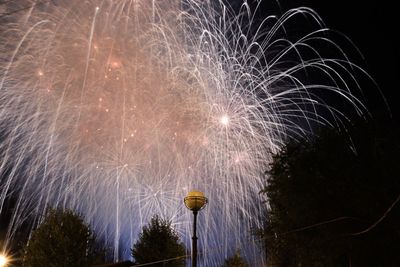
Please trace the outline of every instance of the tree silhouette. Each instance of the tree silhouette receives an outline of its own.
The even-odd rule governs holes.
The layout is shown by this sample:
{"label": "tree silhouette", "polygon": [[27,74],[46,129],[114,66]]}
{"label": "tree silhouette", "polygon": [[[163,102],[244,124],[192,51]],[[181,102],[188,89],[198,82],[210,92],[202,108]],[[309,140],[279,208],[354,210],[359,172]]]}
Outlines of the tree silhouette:
{"label": "tree silhouette", "polygon": [[234,255],[227,259],[225,261],[224,265],[221,266],[223,267],[248,267],[248,265],[244,259],[241,256],[239,251],[236,251]]}
{"label": "tree silhouette", "polygon": [[400,208],[396,201],[399,199],[400,187],[398,155],[400,154],[400,134],[389,125],[377,125],[373,123],[361,121],[347,127],[347,132],[342,132],[331,129],[323,129],[317,138],[300,142],[290,141],[275,157],[268,173],[267,184],[262,192],[267,195],[269,204],[267,223],[262,235],[266,245],[268,262],[275,266],[398,266],[400,246]]}
{"label": "tree silhouette", "polygon": [[23,261],[23,266],[34,267],[41,267],[45,266],[54,267],[82,267],[89,266],[93,250],[94,237],[88,225],[77,215],[70,211],[55,210],[51,208],[48,213],[42,224],[34,231],[25,249]]}
{"label": "tree silhouette", "polygon": [[[143,230],[139,237],[139,239],[133,246],[132,251],[132,255],[135,259],[137,263],[141,264],[162,261],[162,262],[153,264],[150,266],[161,266],[172,267],[185,266],[185,246],[180,242],[178,234],[175,231],[171,226],[171,222],[163,219],[158,216],[154,216],[151,220],[149,224],[143,227]],[[172,259],[168,261],[164,261],[164,260]]]}

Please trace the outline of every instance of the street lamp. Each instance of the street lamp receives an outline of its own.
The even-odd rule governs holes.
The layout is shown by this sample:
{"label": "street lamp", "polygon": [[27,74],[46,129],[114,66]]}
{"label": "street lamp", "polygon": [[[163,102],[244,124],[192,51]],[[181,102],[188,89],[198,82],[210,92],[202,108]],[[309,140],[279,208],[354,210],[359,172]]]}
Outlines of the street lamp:
{"label": "street lamp", "polygon": [[192,248],[192,267],[196,267],[197,265],[197,243],[196,228],[197,212],[204,208],[208,201],[207,199],[202,192],[198,191],[192,191],[188,193],[188,194],[184,199],[185,206],[190,210],[193,211],[194,219],[193,227]]}

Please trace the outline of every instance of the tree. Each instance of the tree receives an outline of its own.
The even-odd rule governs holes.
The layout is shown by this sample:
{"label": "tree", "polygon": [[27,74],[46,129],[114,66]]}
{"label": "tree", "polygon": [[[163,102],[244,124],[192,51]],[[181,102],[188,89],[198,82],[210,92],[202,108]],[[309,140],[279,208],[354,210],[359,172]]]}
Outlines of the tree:
{"label": "tree", "polygon": [[248,267],[248,265],[245,261],[241,256],[239,251],[236,251],[234,255],[227,259],[226,258],[224,265],[221,267]]}
{"label": "tree", "polygon": [[175,231],[171,226],[171,222],[160,218],[159,216],[154,216],[151,220],[149,225],[143,227],[143,230],[139,237],[139,239],[133,246],[132,251],[132,255],[135,259],[137,263],[141,264],[155,262],[170,259],[175,259],[165,262],[152,264],[151,266],[176,267],[185,265],[185,257],[186,251],[184,245],[180,242],[178,234]]}
{"label": "tree", "polygon": [[290,141],[274,158],[267,176],[267,184],[262,192],[267,195],[269,206],[267,222],[262,234],[266,244],[268,264],[274,266],[398,266],[400,246],[400,206],[396,205],[400,192],[400,186],[398,156],[400,152],[400,139],[397,131],[386,125],[378,125],[368,122],[357,122],[347,127],[347,133],[329,129],[322,130],[317,138],[300,142]]}
{"label": "tree", "polygon": [[32,267],[40,267],[44,266],[55,267],[78,267],[89,266],[93,251],[94,237],[88,225],[77,215],[70,211],[66,211],[50,209],[42,224],[40,224],[38,228],[32,232],[32,235],[26,247],[23,262],[23,266]]}

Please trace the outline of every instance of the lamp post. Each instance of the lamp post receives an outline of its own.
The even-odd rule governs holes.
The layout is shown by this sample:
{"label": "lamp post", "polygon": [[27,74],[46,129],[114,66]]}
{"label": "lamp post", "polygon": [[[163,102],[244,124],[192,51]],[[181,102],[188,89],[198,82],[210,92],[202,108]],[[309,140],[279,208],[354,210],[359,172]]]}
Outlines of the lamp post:
{"label": "lamp post", "polygon": [[208,201],[207,199],[202,192],[198,191],[192,191],[188,193],[188,194],[184,199],[185,206],[190,210],[193,211],[194,218],[193,227],[192,248],[192,267],[196,267],[197,265],[197,242],[196,229],[197,217],[198,211],[199,211],[204,208]]}

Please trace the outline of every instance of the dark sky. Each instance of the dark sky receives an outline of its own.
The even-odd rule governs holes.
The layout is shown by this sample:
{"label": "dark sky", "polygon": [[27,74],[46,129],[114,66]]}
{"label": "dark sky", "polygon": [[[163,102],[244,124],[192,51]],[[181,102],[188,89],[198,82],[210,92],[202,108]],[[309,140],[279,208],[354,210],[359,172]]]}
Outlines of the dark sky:
{"label": "dark sky", "polygon": [[[296,7],[305,6],[312,8],[321,16],[327,27],[338,30],[348,36],[360,50],[366,60],[358,62],[375,79],[386,98],[388,102],[394,118],[398,122],[400,122],[400,109],[397,96],[400,89],[399,84],[400,74],[398,64],[400,63],[399,46],[394,37],[400,33],[400,31],[395,22],[399,20],[400,15],[395,6],[396,1],[342,0],[329,1],[319,0],[280,0],[279,2],[283,11]],[[383,110],[382,103],[373,103],[374,99],[369,99],[371,106],[370,108],[374,110]],[[261,7],[267,9],[272,0],[264,0],[265,4]]]}
{"label": "dark sky", "polygon": [[319,13],[324,20],[328,27],[334,28],[346,34],[356,45],[361,51],[365,58],[364,66],[377,82],[387,99],[394,116],[397,121],[399,121],[400,109],[398,106],[397,99],[399,88],[397,80],[399,78],[399,69],[398,64],[400,63],[399,50],[399,46],[394,37],[399,34],[399,30],[395,23],[398,19],[399,15],[395,6],[396,1],[383,1],[337,0],[333,1],[311,0],[299,1],[301,0],[285,0],[280,2],[285,5],[305,5],[311,7]]}
{"label": "dark sky", "polygon": [[[395,38],[400,32],[395,22],[399,20],[400,14],[396,6],[396,1],[344,0],[324,1],[326,0],[262,0],[261,6],[258,12],[260,17],[273,14],[279,15],[292,8],[303,7],[307,7],[311,8],[317,12],[323,20],[328,28],[336,30],[346,35],[357,47],[361,52],[365,59],[360,58],[357,53],[358,60],[354,63],[356,63],[370,74],[378,85],[386,99],[395,123],[400,124],[400,105],[398,105],[399,85],[398,78],[400,78],[398,63],[400,63],[400,47]],[[375,90],[375,94],[366,95],[366,101],[369,109],[372,113],[383,114],[389,114],[388,110],[383,101],[377,100],[382,98],[376,93],[379,91],[368,84],[362,88],[370,92]],[[244,0],[227,0],[232,6],[236,7]],[[246,0],[251,4],[258,0]],[[345,52],[349,51],[345,46]]]}

